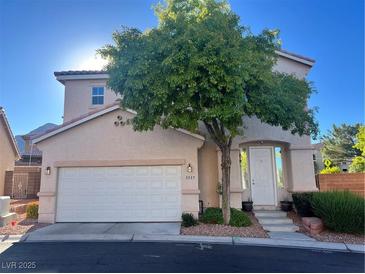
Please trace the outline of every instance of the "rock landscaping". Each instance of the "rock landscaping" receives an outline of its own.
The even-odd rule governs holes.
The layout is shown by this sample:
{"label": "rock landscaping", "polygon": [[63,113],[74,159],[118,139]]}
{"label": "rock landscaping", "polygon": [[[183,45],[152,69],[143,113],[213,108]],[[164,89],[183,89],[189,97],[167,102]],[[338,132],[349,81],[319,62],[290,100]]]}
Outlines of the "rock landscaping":
{"label": "rock landscaping", "polygon": [[7,225],[0,228],[0,235],[18,235],[27,233],[46,226],[49,224],[38,223],[38,219],[31,219],[26,217],[26,205],[37,202],[37,200],[31,199],[33,200],[26,199],[28,200],[11,200],[10,211],[17,213],[16,219]]}
{"label": "rock landscaping", "polygon": [[231,226],[220,224],[209,224],[199,223],[196,226],[184,227],[181,228],[181,235],[193,235],[216,236],[234,236],[256,238],[268,238],[268,236],[259,223],[258,223],[256,218],[250,213],[246,213],[252,224],[248,226],[239,227]]}
{"label": "rock landscaping", "polygon": [[288,217],[291,218],[296,225],[299,226],[300,232],[305,234],[319,241],[330,242],[340,243],[353,244],[365,244],[365,235],[360,235],[345,233],[341,233],[330,231],[326,228],[321,232],[317,234],[312,234],[308,231],[305,228],[301,217],[293,211],[292,211],[288,213]]}

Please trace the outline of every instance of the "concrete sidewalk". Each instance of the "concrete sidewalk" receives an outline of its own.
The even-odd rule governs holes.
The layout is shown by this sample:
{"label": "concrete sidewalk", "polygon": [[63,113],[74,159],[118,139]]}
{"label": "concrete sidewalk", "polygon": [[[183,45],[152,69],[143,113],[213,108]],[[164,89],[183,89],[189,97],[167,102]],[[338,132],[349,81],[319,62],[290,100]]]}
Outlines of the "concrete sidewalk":
{"label": "concrete sidewalk", "polygon": [[335,243],[315,241],[291,240],[280,239],[260,238],[228,237],[202,236],[178,235],[150,234],[110,234],[106,233],[100,234],[59,234],[43,235],[33,232],[23,236],[19,241],[24,243],[47,242],[164,242],[187,243],[210,244],[242,245],[253,246],[283,247],[288,248],[296,248],[318,250],[325,250],[345,252],[365,253],[365,245],[359,245],[340,243]]}

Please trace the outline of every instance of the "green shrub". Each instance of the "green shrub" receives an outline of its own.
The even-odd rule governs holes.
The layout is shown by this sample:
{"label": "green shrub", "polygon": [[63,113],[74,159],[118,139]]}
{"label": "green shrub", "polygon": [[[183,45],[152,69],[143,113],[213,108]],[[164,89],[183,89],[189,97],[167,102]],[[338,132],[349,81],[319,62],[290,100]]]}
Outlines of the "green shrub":
{"label": "green shrub", "polygon": [[293,202],[295,206],[297,213],[302,217],[310,217],[314,216],[314,214],[313,209],[311,204],[311,200],[313,193],[309,192],[305,192],[307,193],[294,193],[292,194]]}
{"label": "green shrub", "polygon": [[252,224],[251,221],[247,215],[247,214],[237,209],[233,208],[231,208],[231,215],[230,224],[231,226],[240,227],[249,226]]}
{"label": "green shrub", "polygon": [[38,211],[39,205],[35,203],[34,203],[27,205],[26,212],[26,217],[32,219],[37,219],[38,217]]}
{"label": "green shrub", "polygon": [[[201,222],[211,224],[224,224],[222,210],[219,208],[207,208],[201,217]],[[240,227],[247,226],[251,225],[251,221],[247,215],[243,212],[237,209],[231,208],[231,214],[230,225],[233,226]]]}
{"label": "green shrub", "polygon": [[320,174],[336,174],[341,173],[341,169],[337,166],[332,166],[334,167],[327,167],[321,170]]}
{"label": "green shrub", "polygon": [[210,207],[212,208],[206,208],[204,212],[201,217],[201,222],[211,224],[224,224],[222,212],[220,208],[216,208]]}
{"label": "green shrub", "polygon": [[182,226],[187,227],[189,227],[197,225],[198,223],[194,216],[192,215],[194,214],[188,213],[183,213],[182,216]]}
{"label": "green shrub", "polygon": [[314,193],[311,200],[313,209],[315,214],[322,219],[327,228],[337,232],[358,233],[364,234],[365,202],[364,198],[347,191],[333,191],[329,192],[320,192]]}

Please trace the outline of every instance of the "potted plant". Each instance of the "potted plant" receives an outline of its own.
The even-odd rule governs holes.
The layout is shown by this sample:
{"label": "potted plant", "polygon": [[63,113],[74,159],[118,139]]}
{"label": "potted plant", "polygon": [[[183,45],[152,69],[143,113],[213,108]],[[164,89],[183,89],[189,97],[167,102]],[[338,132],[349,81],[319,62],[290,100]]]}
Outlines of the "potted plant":
{"label": "potted plant", "polygon": [[242,210],[247,212],[251,212],[253,208],[253,203],[249,197],[248,201],[242,201]]}
{"label": "potted plant", "polygon": [[292,211],[293,207],[293,203],[292,201],[288,201],[286,198],[286,200],[280,201],[280,206],[282,211],[287,212]]}

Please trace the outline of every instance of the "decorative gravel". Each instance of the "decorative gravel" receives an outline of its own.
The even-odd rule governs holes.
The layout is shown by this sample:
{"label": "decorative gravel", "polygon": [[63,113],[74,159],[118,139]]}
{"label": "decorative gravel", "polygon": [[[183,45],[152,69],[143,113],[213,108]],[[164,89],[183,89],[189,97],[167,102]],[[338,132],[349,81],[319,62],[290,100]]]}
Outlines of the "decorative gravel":
{"label": "decorative gravel", "polygon": [[[26,217],[26,213],[20,213],[22,214],[17,214],[17,217],[14,223],[10,222],[7,226],[0,227],[0,235],[18,235],[27,233],[46,226],[50,224],[38,223],[38,219],[27,219]],[[15,211],[15,208],[21,206],[25,204],[37,202],[37,200],[31,199],[33,200],[28,199],[30,200],[12,200],[11,203],[11,207],[10,211],[13,212]]]}
{"label": "decorative gravel", "polygon": [[263,238],[267,238],[268,236],[256,219],[251,213],[247,213],[252,222],[252,225],[247,227],[235,227],[226,225],[212,224],[207,224],[199,223],[198,225],[190,227],[181,227],[181,234],[186,235],[193,235],[216,236],[237,236],[244,237]]}
{"label": "decorative gravel", "polygon": [[300,229],[300,233],[301,232],[319,241],[330,242],[342,243],[355,244],[365,244],[365,235],[357,235],[345,233],[339,233],[331,231],[330,231],[326,229],[322,232],[321,233],[316,235],[312,235],[305,230],[302,223],[301,218],[300,216],[293,211],[288,213],[288,217],[292,219],[293,219],[294,224],[298,225]]}

